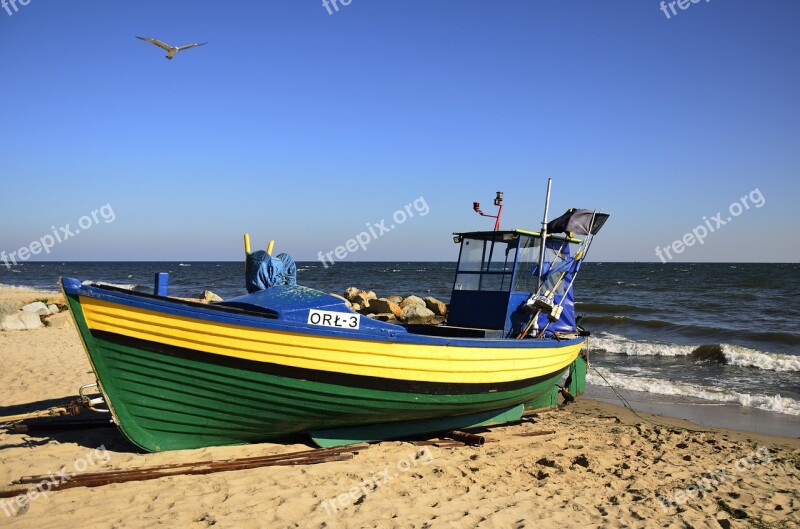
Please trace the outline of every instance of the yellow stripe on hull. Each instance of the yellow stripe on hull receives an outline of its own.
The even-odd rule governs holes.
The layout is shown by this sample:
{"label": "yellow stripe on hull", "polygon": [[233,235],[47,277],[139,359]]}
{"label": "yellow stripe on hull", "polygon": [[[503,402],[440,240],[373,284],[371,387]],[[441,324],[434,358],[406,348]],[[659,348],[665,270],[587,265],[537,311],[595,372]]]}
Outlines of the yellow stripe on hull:
{"label": "yellow stripe on hull", "polygon": [[442,383],[503,383],[550,375],[569,366],[581,349],[582,344],[558,347],[536,348],[466,347],[420,344],[396,343],[321,336],[213,322],[142,309],[81,296],[80,302],[89,328],[182,348],[229,357],[305,369],[400,380]]}

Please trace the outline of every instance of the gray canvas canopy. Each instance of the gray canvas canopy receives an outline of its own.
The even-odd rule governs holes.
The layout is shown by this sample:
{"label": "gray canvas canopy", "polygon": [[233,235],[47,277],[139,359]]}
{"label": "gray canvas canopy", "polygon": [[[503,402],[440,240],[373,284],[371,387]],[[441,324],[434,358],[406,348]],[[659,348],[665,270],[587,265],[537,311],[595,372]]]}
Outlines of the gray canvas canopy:
{"label": "gray canvas canopy", "polygon": [[610,215],[602,213],[597,213],[591,210],[583,209],[571,208],[563,215],[551,221],[547,225],[547,229],[548,233],[572,233],[581,235],[596,234],[602,227]]}

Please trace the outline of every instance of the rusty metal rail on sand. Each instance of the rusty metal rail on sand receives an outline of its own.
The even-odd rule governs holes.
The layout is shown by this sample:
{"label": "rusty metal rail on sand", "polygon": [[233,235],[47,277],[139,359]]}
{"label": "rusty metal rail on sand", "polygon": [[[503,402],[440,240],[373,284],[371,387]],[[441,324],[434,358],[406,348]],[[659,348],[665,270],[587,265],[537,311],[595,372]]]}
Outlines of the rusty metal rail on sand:
{"label": "rusty metal rail on sand", "polygon": [[[326,449],[316,449],[283,454],[216,461],[182,463],[104,472],[79,474],[66,481],[52,485],[51,490],[60,490],[77,487],[96,487],[114,483],[148,480],[180,475],[197,475],[228,471],[251,469],[270,466],[302,465],[351,460],[355,454],[369,446],[364,444]],[[10,497],[24,494],[39,483],[50,480],[51,476],[47,475],[26,476],[14,481],[10,487],[0,488],[0,497]]]}

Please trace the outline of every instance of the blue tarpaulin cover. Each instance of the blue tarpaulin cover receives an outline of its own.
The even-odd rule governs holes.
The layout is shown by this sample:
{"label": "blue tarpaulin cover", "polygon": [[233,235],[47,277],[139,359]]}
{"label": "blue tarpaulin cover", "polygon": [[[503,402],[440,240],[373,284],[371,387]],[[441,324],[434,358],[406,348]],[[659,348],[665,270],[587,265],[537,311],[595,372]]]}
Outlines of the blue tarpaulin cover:
{"label": "blue tarpaulin cover", "polygon": [[274,257],[262,250],[247,254],[245,270],[247,292],[252,293],[260,291],[276,285],[296,285],[296,266],[292,257],[287,254],[283,253]]}
{"label": "blue tarpaulin cover", "polygon": [[[545,261],[543,278],[547,285],[551,287],[556,283],[563,273],[565,273],[558,290],[553,299],[554,304],[562,304],[563,310],[559,320],[550,324],[547,331],[560,332],[572,332],[576,330],[576,323],[573,288],[570,288],[564,296],[563,290],[571,284],[573,275],[577,272],[583,260],[577,259],[571,255],[569,244],[557,241],[547,240],[547,248],[561,255],[563,261],[554,267],[552,262]],[[548,322],[547,315],[540,314],[538,320],[539,328],[543,328]],[[538,266],[534,265],[532,272],[535,276]]]}

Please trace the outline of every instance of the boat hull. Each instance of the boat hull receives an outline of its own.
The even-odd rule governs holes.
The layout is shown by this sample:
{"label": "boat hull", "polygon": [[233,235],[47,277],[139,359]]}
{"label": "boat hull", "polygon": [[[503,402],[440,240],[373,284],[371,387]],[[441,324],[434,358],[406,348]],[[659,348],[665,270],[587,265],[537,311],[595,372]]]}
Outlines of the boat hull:
{"label": "boat hull", "polygon": [[549,394],[580,351],[582,340],[555,342],[550,346],[522,347],[519,340],[489,340],[481,348],[478,340],[460,340],[407,336],[399,326],[396,334],[364,332],[364,336],[304,333],[302,328],[251,316],[219,316],[212,307],[172,306],[170,301],[117,293],[65,283],[65,294],[104,397],[123,435],[148,452],[267,441],[280,441],[299,434],[340,427],[410,421],[473,414],[535,401]]}

